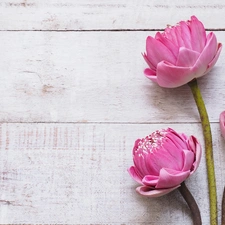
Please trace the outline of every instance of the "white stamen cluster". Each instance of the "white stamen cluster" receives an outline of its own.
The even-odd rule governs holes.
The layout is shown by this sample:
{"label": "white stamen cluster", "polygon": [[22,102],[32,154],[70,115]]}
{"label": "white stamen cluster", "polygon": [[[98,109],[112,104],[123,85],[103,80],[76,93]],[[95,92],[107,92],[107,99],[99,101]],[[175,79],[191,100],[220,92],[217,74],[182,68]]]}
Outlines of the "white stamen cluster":
{"label": "white stamen cluster", "polygon": [[143,154],[147,154],[152,153],[157,150],[162,146],[164,141],[165,141],[167,132],[166,130],[158,130],[149,135],[139,141],[137,148],[135,151],[136,154],[140,157],[144,157]]}

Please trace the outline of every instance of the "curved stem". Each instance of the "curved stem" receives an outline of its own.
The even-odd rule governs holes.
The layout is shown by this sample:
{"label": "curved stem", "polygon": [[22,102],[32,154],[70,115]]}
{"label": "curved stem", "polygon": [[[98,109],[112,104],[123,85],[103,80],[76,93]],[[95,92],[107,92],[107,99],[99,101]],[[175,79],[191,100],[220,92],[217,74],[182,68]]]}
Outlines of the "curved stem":
{"label": "curved stem", "polygon": [[225,225],[225,188],[224,188],[222,200],[222,204],[221,217],[222,215],[221,225]]}
{"label": "curved stem", "polygon": [[202,225],[201,217],[200,212],[200,211],[196,202],[194,198],[186,186],[184,182],[183,182],[179,188],[178,188],[181,194],[187,203],[191,211],[193,220],[193,224],[196,225]]}
{"label": "curved stem", "polygon": [[197,106],[200,115],[203,132],[204,136],[205,146],[205,151],[206,161],[208,180],[209,195],[210,205],[210,224],[213,225],[218,225],[217,214],[217,200],[216,183],[215,179],[214,162],[213,157],[212,138],[210,124],[208,116],[203,99],[202,98],[200,90],[198,87],[196,78],[188,83],[190,87]]}

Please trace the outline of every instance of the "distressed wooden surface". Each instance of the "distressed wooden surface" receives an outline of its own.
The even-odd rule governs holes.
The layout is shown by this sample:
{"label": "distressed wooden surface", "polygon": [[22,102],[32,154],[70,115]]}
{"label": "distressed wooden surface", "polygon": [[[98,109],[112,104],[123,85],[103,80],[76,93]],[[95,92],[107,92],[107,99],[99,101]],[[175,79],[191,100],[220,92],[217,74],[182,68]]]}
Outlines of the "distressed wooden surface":
{"label": "distressed wooden surface", "polygon": [[[0,49],[5,53],[0,62],[1,78],[0,92],[2,93],[0,113],[0,121],[5,122],[126,122],[131,123],[160,122],[199,122],[199,116],[188,86],[181,87],[176,89],[165,89],[159,87],[144,77],[143,70],[146,66],[141,54],[145,49],[145,40],[148,34],[153,36],[154,32],[38,32],[6,32],[1,32]],[[223,51],[215,68],[206,76],[199,80],[200,86],[209,111],[210,121],[218,122],[219,114],[225,107],[225,95],[224,88],[225,82],[223,64],[225,60],[225,54]],[[217,36],[221,42],[224,38],[225,32],[216,32]]]}
{"label": "distressed wooden surface", "polygon": [[115,30],[122,29],[164,29],[166,24],[174,24],[182,19],[185,20],[194,14],[199,16],[208,29],[220,29],[225,28],[224,19],[225,3],[220,0],[198,0],[197,2],[194,0],[176,0],[172,1],[166,0],[152,0],[148,1],[144,0],[132,0],[128,1],[124,0],[97,0],[93,1],[89,0],[53,0],[49,1],[43,0],[1,0],[0,5],[0,12],[1,16],[0,21],[0,29],[15,30],[86,30],[111,29]]}
{"label": "distressed wooden surface", "polygon": [[[195,135],[203,143],[202,133],[197,111],[189,89],[186,85],[176,89],[163,89],[153,84],[143,76],[143,70],[146,66],[141,54],[145,49],[145,40],[148,35],[154,35],[156,29],[163,29],[166,24],[174,24],[180,20],[187,20],[193,13],[202,20],[207,28],[215,30],[218,39],[221,43],[225,38],[224,16],[225,12],[225,4],[219,0],[181,1],[176,0],[172,2],[163,0],[154,1],[84,0],[56,0],[52,1],[38,0],[1,0],[0,5],[0,48],[2,53],[0,63],[1,78],[0,89],[0,224],[68,224],[85,225],[98,224],[155,225],[192,224],[191,215],[185,203],[177,191],[156,199],[150,199],[139,196],[135,191],[137,184],[129,177],[127,170],[132,164],[132,150],[134,141],[158,129],[170,127],[182,132]],[[225,182],[225,143],[220,134],[218,119],[220,112],[225,109],[224,74],[225,53],[223,51],[214,69],[206,76],[198,80],[207,106],[212,127],[218,195],[219,217],[222,193]],[[209,209],[205,162],[203,155],[199,169],[187,180],[187,184],[199,204],[204,225],[209,225]]]}
{"label": "distressed wooden surface", "polygon": [[[0,206],[2,223],[33,223],[100,224],[142,224],[146,223],[153,224],[192,224],[189,210],[177,191],[166,196],[155,199],[150,199],[137,195],[134,190],[137,185],[128,175],[127,168],[133,163],[130,155],[134,140],[156,130],[170,126],[179,132],[183,132],[183,128],[178,124],[154,124],[150,126],[146,124],[36,124],[13,123],[15,124],[2,124],[0,128],[1,136],[0,144],[1,193]],[[187,180],[187,184],[196,198],[201,210],[204,224],[208,224],[208,208],[206,172],[204,160],[203,159],[197,172]],[[213,124],[214,143],[218,189],[218,196],[221,200],[225,179],[223,174],[225,167],[224,161],[225,157],[224,152],[225,144],[220,135],[218,124]],[[186,124],[185,129],[187,134],[201,134],[201,127],[199,124]],[[201,135],[198,138],[203,142]]]}

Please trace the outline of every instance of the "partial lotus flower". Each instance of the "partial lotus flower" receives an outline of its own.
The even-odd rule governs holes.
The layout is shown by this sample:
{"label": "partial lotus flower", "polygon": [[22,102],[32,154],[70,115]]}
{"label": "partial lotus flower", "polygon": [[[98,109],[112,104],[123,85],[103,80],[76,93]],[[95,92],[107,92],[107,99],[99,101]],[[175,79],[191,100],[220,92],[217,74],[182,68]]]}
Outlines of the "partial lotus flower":
{"label": "partial lotus flower", "polygon": [[170,128],[154,132],[146,137],[145,138],[136,140],[133,150],[133,156],[134,166],[129,167],[128,171],[132,178],[140,184],[142,185],[135,190],[142,195],[152,197],[156,197],[164,195],[179,187],[181,183],[191,175],[196,170],[199,165],[201,156],[201,147],[197,139],[193,136],[188,137],[184,134],[179,134],[172,129]]}
{"label": "partial lotus flower", "polygon": [[223,111],[220,115],[219,121],[220,123],[220,127],[221,133],[225,140],[225,111]]}
{"label": "partial lotus flower", "polygon": [[175,26],[168,26],[162,33],[158,32],[156,33],[155,38],[148,36],[146,42],[146,52],[143,56],[149,67],[144,72],[146,77],[157,83],[160,86],[170,88],[181,86],[196,78],[200,77],[208,73],[216,63],[220,54],[222,47],[222,43],[217,43],[217,39],[214,33],[210,32],[207,36],[203,24],[193,15],[189,21],[181,21]]}

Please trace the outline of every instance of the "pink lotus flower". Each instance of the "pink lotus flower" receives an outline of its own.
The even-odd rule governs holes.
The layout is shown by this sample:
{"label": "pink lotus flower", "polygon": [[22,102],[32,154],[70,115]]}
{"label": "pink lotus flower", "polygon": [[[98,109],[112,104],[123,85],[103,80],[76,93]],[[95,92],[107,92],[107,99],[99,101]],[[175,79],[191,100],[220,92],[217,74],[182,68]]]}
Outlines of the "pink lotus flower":
{"label": "pink lotus flower", "polygon": [[136,140],[133,150],[133,156],[134,166],[130,167],[128,171],[132,178],[140,184],[142,185],[135,190],[142,195],[152,197],[156,197],[164,195],[179,187],[181,183],[191,175],[197,168],[200,162],[201,154],[201,147],[195,136],[188,137],[185,135],[176,133],[173,129],[169,128],[168,129],[155,132],[145,138]]}
{"label": "pink lotus flower", "polygon": [[157,32],[155,38],[148,36],[146,42],[146,52],[143,56],[150,68],[145,69],[144,74],[145,72],[146,77],[157,83],[160,86],[170,88],[178,87],[187,83],[193,79],[203,76],[210,71],[217,61],[222,48],[222,44],[217,42],[215,34],[211,31],[206,37],[206,32],[202,23],[193,15],[189,21],[181,21],[175,26],[168,26],[163,33]]}
{"label": "pink lotus flower", "polygon": [[219,120],[220,124],[220,128],[222,136],[225,138],[225,111],[223,111],[220,115],[220,119]]}

